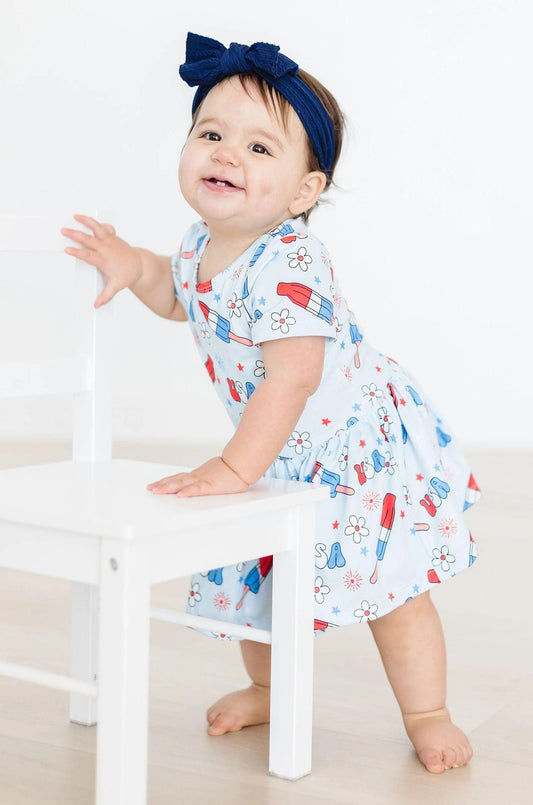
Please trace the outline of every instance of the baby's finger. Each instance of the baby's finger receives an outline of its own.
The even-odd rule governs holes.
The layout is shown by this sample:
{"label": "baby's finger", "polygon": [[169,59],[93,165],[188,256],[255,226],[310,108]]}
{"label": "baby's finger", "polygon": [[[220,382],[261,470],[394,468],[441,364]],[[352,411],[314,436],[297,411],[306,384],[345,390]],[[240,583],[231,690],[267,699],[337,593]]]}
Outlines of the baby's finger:
{"label": "baby's finger", "polygon": [[98,237],[102,237],[106,233],[105,226],[92,217],[83,215],[75,214],[74,219],[78,221],[92,230],[94,234]]}
{"label": "baby's finger", "polygon": [[156,482],[151,483],[147,485],[147,489],[157,494],[170,494],[175,493],[185,485],[190,477],[190,473],[182,473],[175,475],[166,477]]}
{"label": "baby's finger", "polygon": [[109,302],[114,297],[118,290],[119,289],[111,284],[107,284],[104,288],[100,294],[96,299],[94,303],[94,307],[98,308]]}
{"label": "baby's finger", "polygon": [[99,260],[99,256],[94,250],[88,249],[81,249],[70,247],[66,247],[64,252],[91,265],[98,267]]}
{"label": "baby's finger", "polygon": [[185,498],[197,496],[204,496],[210,494],[210,485],[205,481],[195,481],[184,486],[176,493],[176,497]]}
{"label": "baby's finger", "polygon": [[91,235],[77,230],[66,228],[62,228],[61,232],[64,236],[69,238],[69,239],[79,243],[87,248],[89,248],[96,244],[95,238]]}

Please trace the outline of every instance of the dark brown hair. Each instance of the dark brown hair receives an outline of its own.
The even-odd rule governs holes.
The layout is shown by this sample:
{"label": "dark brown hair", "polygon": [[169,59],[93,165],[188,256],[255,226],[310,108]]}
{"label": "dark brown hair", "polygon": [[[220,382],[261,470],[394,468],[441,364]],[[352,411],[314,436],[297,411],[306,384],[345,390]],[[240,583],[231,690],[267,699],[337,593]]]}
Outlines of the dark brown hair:
{"label": "dark brown hair", "polygon": [[[343,114],[334,96],[315,78],[304,70],[299,69],[298,76],[314,93],[318,97],[333,125],[335,145],[334,159],[331,171],[326,174],[325,192],[333,182],[333,175],[341,153],[345,123]],[[286,130],[291,106],[288,100],[276,89],[258,75],[253,73],[240,73],[236,74],[248,95],[251,84],[259,91],[261,98],[267,107],[271,109]],[[308,171],[321,171],[319,160],[307,135],[306,136],[308,155]],[[307,223],[311,211],[319,204],[318,200],[314,206],[299,216]],[[193,115],[189,135],[196,122],[202,103],[200,104]]]}

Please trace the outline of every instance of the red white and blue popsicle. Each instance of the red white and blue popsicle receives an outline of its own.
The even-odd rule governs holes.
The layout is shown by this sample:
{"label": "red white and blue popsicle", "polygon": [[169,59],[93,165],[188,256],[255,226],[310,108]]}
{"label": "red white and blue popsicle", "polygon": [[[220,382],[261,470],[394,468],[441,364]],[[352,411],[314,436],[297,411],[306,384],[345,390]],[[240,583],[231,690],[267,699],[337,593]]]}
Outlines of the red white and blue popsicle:
{"label": "red white and blue popsicle", "polygon": [[465,511],[473,505],[479,498],[481,494],[480,489],[475,480],[473,475],[471,474],[469,479],[468,486],[466,491],[463,511]]}
{"label": "red white and blue popsicle", "polygon": [[309,287],[299,283],[286,283],[282,282],[277,284],[277,294],[281,296],[286,296],[295,304],[307,310],[316,316],[331,324],[333,317],[333,306],[332,302]]}
{"label": "red white and blue popsicle", "polygon": [[355,490],[350,487],[344,486],[340,484],[340,475],[325,468],[323,466],[320,462],[316,462],[311,479],[312,483],[317,476],[322,484],[330,485],[330,497],[335,497],[337,493],[349,495],[353,495]]}
{"label": "red white and blue popsicle", "polygon": [[243,594],[236,606],[236,610],[239,610],[242,606],[246,594],[250,591],[255,594],[257,594],[260,587],[271,570],[273,565],[273,555],[261,557],[256,565],[249,571],[244,580],[245,586]]}
{"label": "red white and blue popsicle", "polygon": [[229,344],[230,339],[247,346],[252,346],[253,342],[249,339],[241,337],[230,331],[230,322],[214,310],[209,308],[204,302],[199,301],[199,305],[207,322],[211,328],[219,338]]}
{"label": "red white and blue popsicle", "polygon": [[373,585],[376,583],[378,576],[378,562],[383,560],[394,521],[395,513],[395,506],[396,496],[390,492],[384,495],[380,524],[380,533],[376,548],[376,553],[377,559],[375,569],[370,581]]}

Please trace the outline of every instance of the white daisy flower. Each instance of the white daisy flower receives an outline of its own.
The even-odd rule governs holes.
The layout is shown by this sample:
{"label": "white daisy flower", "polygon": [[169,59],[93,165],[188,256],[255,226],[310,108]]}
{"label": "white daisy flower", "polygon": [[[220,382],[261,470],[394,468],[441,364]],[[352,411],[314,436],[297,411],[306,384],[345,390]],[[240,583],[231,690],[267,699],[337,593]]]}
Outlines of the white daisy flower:
{"label": "white daisy flower", "polygon": [[323,603],[326,595],[330,592],[330,587],[325,584],[323,578],[318,575],[315,580],[314,593],[315,601],[319,604]]}
{"label": "white daisy flower", "polygon": [[239,317],[241,316],[241,308],[243,305],[243,300],[237,297],[235,291],[232,295],[232,299],[227,302],[227,308],[229,309],[230,317],[234,316]]}
{"label": "white daisy flower", "polygon": [[286,335],[289,331],[289,327],[295,324],[296,322],[295,318],[289,314],[289,310],[285,308],[278,313],[274,311],[271,315],[272,321],[273,322],[271,326],[272,330],[280,330],[282,334]]}
{"label": "white daisy flower", "polygon": [[306,248],[302,246],[296,252],[292,252],[287,255],[289,259],[289,263],[288,264],[290,268],[299,268],[304,272],[308,270],[308,266],[312,263],[312,258],[307,252]]}
{"label": "white daisy flower", "polygon": [[384,433],[388,433],[390,431],[390,427],[392,420],[388,414],[387,409],[382,405],[377,412],[380,418],[381,428]]}
{"label": "white daisy flower", "polygon": [[348,446],[344,445],[342,449],[341,454],[338,460],[339,467],[342,472],[346,469],[348,460]]}
{"label": "white daisy flower", "polygon": [[396,467],[396,462],[389,451],[386,451],[384,455],[385,460],[385,464],[383,468],[390,475],[394,474]]}
{"label": "white daisy flower", "polygon": [[363,385],[362,390],[365,400],[369,401],[373,403],[379,400],[383,395],[383,390],[378,388],[373,382],[368,385]]}
{"label": "white daisy flower", "polygon": [[360,619],[360,622],[366,621],[373,620],[377,619],[378,604],[371,604],[366,600],[361,601],[361,607],[355,610],[354,611],[354,616]]}
{"label": "white daisy flower", "polygon": [[257,377],[263,377],[265,376],[265,372],[264,361],[260,359],[258,359],[255,364],[254,375]]}
{"label": "white daisy flower", "polygon": [[362,538],[369,535],[369,530],[366,526],[366,519],[363,517],[358,517],[354,515],[349,515],[349,524],[345,529],[344,533],[348,536],[352,536],[355,543],[360,543]]}
{"label": "white daisy flower", "polygon": [[450,570],[450,564],[453,564],[455,561],[455,555],[450,554],[448,545],[444,545],[439,548],[433,548],[433,557],[432,564],[436,567],[440,566],[443,571],[446,572]]}
{"label": "white daisy flower", "polygon": [[202,596],[199,592],[199,587],[200,587],[199,583],[194,583],[188,593],[188,604],[190,607],[194,607],[196,603],[200,602],[202,600]]}
{"label": "white daisy flower", "polygon": [[309,432],[305,432],[299,433],[294,430],[287,442],[288,446],[293,448],[298,455],[302,454],[304,449],[310,449],[312,445],[311,441],[309,441]]}

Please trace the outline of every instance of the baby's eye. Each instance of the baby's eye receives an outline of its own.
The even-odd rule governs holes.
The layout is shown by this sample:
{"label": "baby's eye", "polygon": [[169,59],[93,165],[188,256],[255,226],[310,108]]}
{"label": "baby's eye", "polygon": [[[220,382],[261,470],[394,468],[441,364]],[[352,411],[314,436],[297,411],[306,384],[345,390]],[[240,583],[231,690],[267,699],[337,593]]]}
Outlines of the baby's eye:
{"label": "baby's eye", "polygon": [[249,146],[250,150],[254,151],[255,153],[264,154],[269,154],[269,152],[267,148],[261,144],[257,143],[253,143],[253,144]]}
{"label": "baby's eye", "polygon": [[202,134],[202,138],[203,138],[210,141],[220,141],[220,135],[219,135],[215,132],[211,131],[207,131]]}

